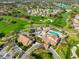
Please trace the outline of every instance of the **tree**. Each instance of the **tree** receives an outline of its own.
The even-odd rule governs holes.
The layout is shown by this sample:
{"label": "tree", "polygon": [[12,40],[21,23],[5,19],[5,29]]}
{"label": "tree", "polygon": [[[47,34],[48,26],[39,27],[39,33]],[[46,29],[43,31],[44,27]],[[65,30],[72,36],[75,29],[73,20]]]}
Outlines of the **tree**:
{"label": "tree", "polygon": [[15,21],[10,22],[13,24],[18,23]]}
{"label": "tree", "polygon": [[30,19],[30,16],[26,16],[25,18]]}
{"label": "tree", "polygon": [[0,21],[5,20],[2,18],[0,18]]}
{"label": "tree", "polygon": [[6,35],[4,33],[0,33],[0,38],[4,37]]}

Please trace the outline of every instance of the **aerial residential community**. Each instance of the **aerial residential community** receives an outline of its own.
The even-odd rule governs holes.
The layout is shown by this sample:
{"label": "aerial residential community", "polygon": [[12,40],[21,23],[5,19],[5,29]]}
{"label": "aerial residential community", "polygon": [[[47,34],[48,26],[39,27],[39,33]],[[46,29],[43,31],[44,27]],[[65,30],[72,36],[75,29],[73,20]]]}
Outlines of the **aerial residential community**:
{"label": "aerial residential community", "polygon": [[0,0],[0,59],[79,59],[79,0]]}

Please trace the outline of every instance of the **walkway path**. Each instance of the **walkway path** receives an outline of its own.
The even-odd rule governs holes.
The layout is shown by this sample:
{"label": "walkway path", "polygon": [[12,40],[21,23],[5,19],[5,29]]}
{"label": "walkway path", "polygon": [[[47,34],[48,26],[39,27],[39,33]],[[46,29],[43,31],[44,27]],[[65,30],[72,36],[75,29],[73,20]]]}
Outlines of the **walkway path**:
{"label": "walkway path", "polygon": [[72,54],[72,59],[74,59],[75,56],[75,59],[79,59],[76,53],[77,47],[74,46],[71,50]]}
{"label": "walkway path", "polygon": [[41,47],[41,44],[36,42],[37,43],[33,44],[33,46],[26,51],[24,55],[23,55],[21,59],[29,59],[30,54],[36,49]]}

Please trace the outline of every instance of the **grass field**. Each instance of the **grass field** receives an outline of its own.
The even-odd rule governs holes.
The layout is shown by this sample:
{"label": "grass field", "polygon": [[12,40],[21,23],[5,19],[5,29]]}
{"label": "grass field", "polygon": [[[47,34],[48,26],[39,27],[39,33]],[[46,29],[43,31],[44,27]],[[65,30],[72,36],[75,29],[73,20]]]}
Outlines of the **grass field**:
{"label": "grass field", "polygon": [[[42,16],[30,16],[28,20],[24,19],[11,16],[0,16],[0,18],[2,18],[4,19],[0,21],[0,32],[2,32],[6,34],[10,33],[12,31],[17,31],[21,29],[26,28],[30,25],[31,25],[29,22],[29,20],[32,20],[34,22],[32,23],[40,26],[43,24],[46,26],[49,25],[51,25],[62,28],[66,26],[66,21],[68,18],[70,14],[65,12],[66,13],[62,13],[58,15],[60,16],[56,17]],[[12,24],[12,22],[13,22],[13,23]],[[29,23],[29,24],[28,25],[28,23]]]}
{"label": "grass field", "polygon": [[[0,16],[0,18],[4,18],[2,19],[4,20],[0,21],[0,32],[2,32],[6,34],[10,33],[12,31],[17,31],[21,29],[26,28],[26,27],[28,23],[26,20],[23,20],[19,18],[17,18],[10,16]],[[14,22],[14,23],[11,22],[15,21]]]}
{"label": "grass field", "polygon": [[46,24],[51,25],[62,28],[65,26],[66,26],[67,23],[66,22],[67,18],[68,20],[71,15],[69,14],[71,13],[65,13],[67,12],[59,14],[58,15],[54,17],[55,16],[50,17],[46,16],[42,17],[44,16],[30,16],[29,19],[35,21],[32,23],[43,24],[48,25]]}

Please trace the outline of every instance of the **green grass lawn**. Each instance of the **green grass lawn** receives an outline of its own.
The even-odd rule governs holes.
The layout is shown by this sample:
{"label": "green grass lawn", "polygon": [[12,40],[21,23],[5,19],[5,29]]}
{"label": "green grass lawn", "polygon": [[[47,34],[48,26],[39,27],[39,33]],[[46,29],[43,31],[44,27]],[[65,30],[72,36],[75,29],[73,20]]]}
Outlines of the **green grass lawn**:
{"label": "green grass lawn", "polygon": [[[78,35],[73,35],[73,34],[68,37],[70,38],[67,38],[67,44],[63,45],[59,45],[59,47],[57,49],[58,54],[60,55],[61,59],[71,59],[72,53],[71,54],[71,49],[72,47],[77,45],[79,42],[78,38],[79,39],[77,36]],[[79,53],[79,46],[76,52],[78,56],[79,55],[78,51]]]}
{"label": "green grass lawn", "polygon": [[67,25],[66,21],[68,20],[66,19],[69,19],[71,15],[69,15],[71,14],[66,12],[64,13],[59,14],[59,16],[54,20],[55,21],[51,24],[57,27],[63,28],[63,27]]}
{"label": "green grass lawn", "polygon": [[79,58],[79,47],[77,47],[76,53]]}
{"label": "green grass lawn", "polygon": [[[26,20],[22,20],[22,19],[10,16],[0,16],[2,18],[4,18],[4,20],[0,21],[0,32],[2,32],[6,34],[10,33],[12,31],[17,31],[21,29],[26,28],[26,27],[28,23]],[[11,24],[11,21],[15,21],[17,22],[13,24],[12,22]]]}
{"label": "green grass lawn", "polygon": [[[67,12],[63,13],[60,14],[56,17],[42,16],[31,16],[28,18],[34,22],[32,23],[43,24],[48,25],[46,24],[50,25],[48,24],[53,25],[57,27],[64,28],[62,27],[66,26],[67,22],[66,24],[66,20],[70,17],[70,13],[65,13]],[[52,23],[51,21],[52,19]]]}

